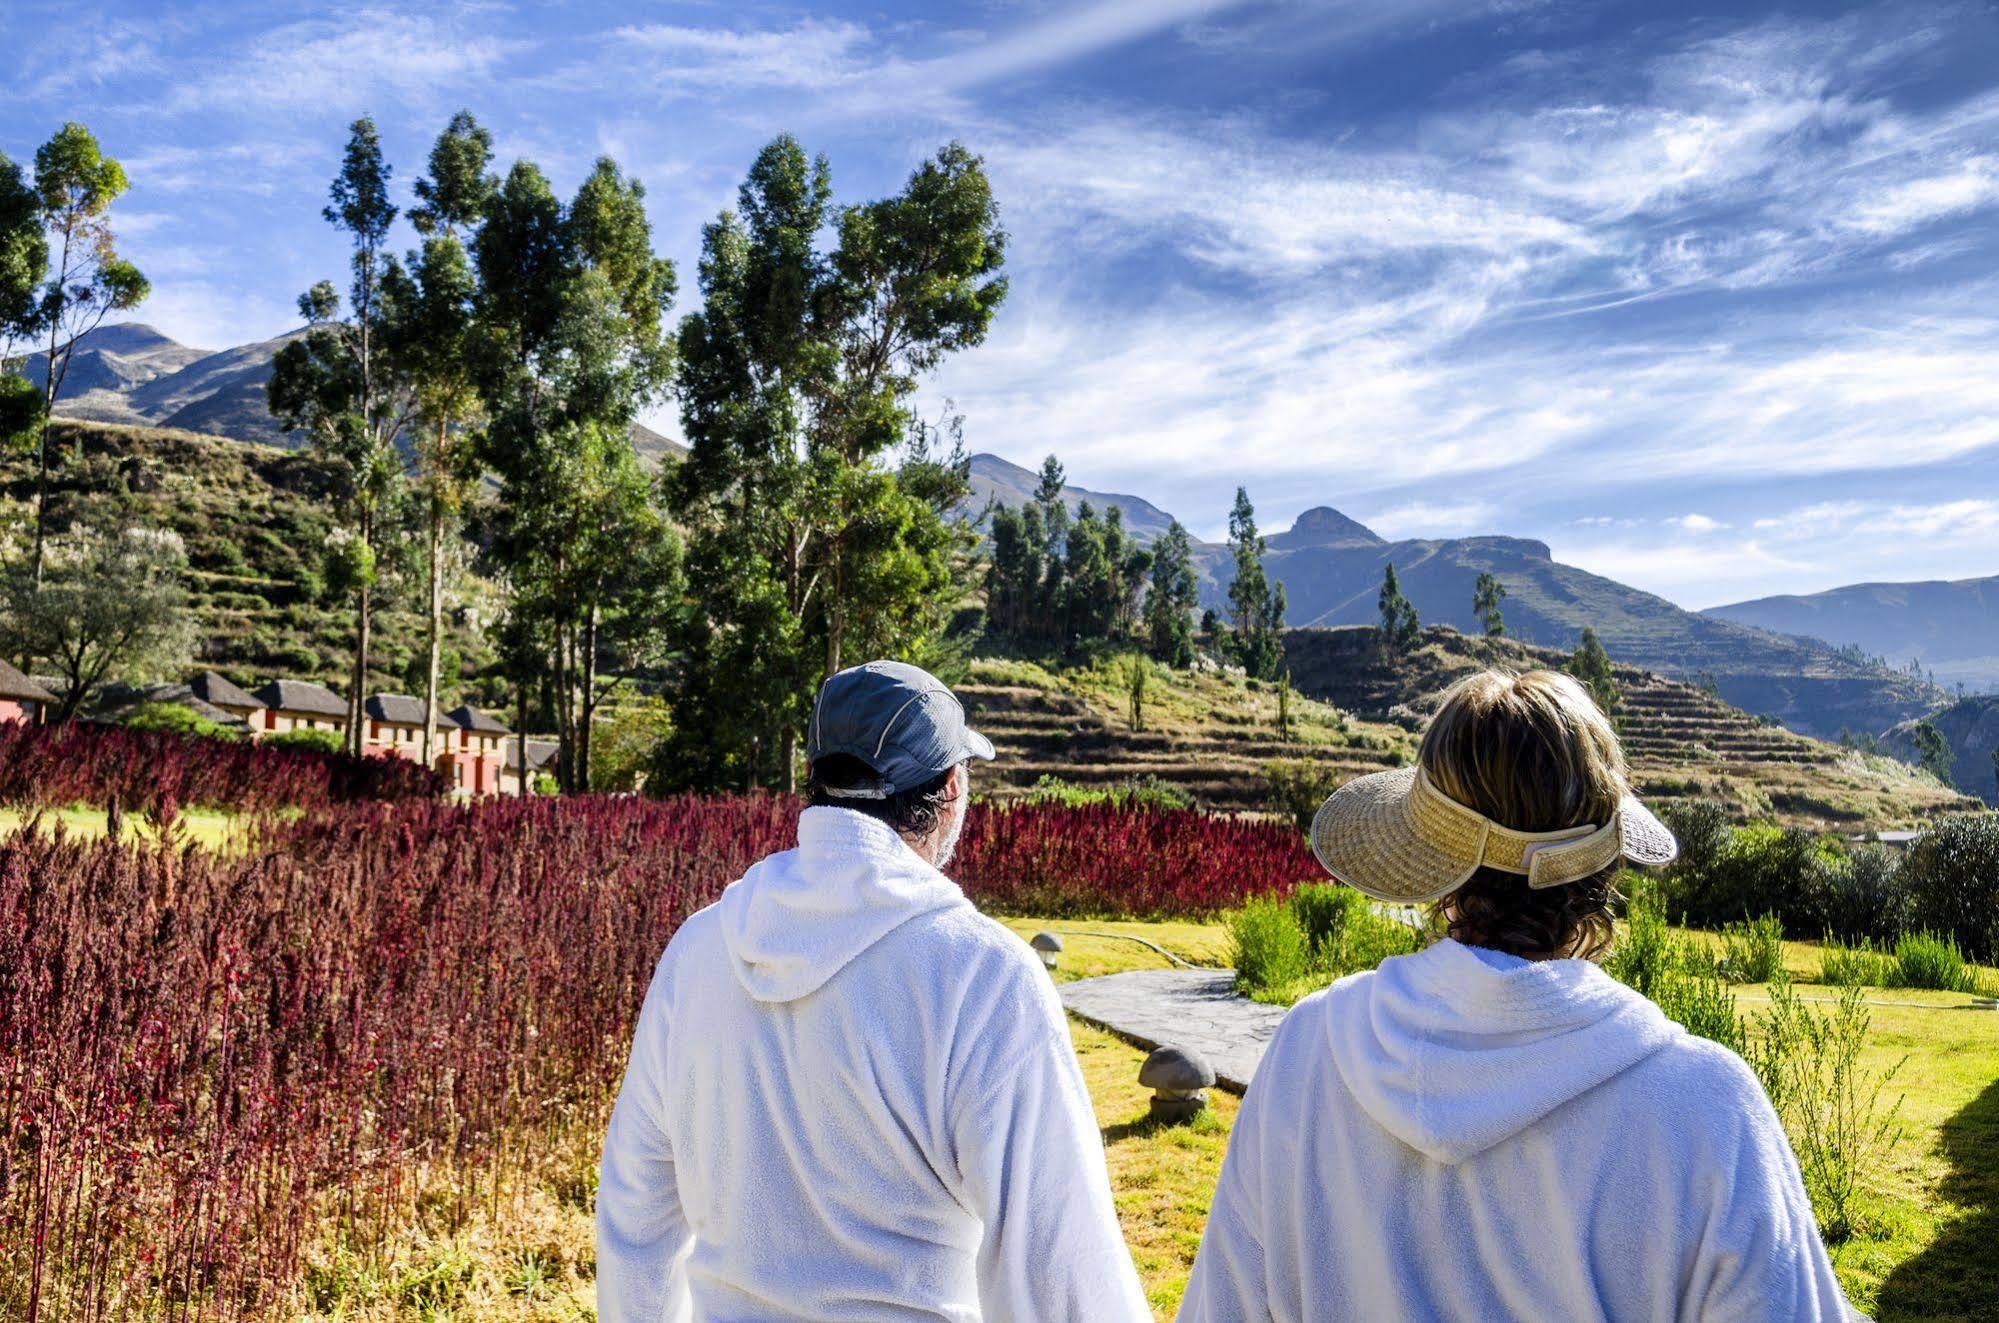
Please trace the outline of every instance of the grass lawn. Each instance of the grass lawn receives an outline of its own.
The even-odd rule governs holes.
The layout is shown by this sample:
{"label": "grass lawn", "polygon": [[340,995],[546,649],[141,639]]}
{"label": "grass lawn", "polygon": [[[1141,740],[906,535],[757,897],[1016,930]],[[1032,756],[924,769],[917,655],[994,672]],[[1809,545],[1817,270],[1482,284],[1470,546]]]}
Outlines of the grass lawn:
{"label": "grass lawn", "polygon": [[[1971,1323],[1999,1319],[1999,1270],[1991,1259],[1999,1238],[1999,1011],[1971,1009],[1972,997],[1874,989],[1869,1000],[1922,1006],[1875,1005],[1867,1063],[1876,1070],[1901,1064],[1891,1092],[1902,1096],[1902,1138],[1871,1174],[1868,1227],[1833,1253],[1852,1300],[1884,1323]],[[594,1136],[566,1140],[563,1189],[518,1191],[494,1216],[483,1212],[453,1232],[421,1235],[394,1249],[388,1264],[365,1266],[327,1246],[315,1252],[306,1315],[318,1319],[448,1319],[580,1320],[594,1317],[594,1257],[589,1207],[595,1157]],[[1217,1089],[1205,1116],[1189,1126],[1158,1126],[1149,1119],[1148,1092],[1135,1082],[1144,1052],[1103,1031],[1072,1021],[1071,1034],[1103,1135],[1118,1215],[1156,1318],[1171,1319],[1190,1272],[1236,1111],[1237,1100]],[[1162,955],[1114,934],[1143,937],[1195,964],[1225,964],[1227,939],[1219,925],[1184,922],[1154,924],[1018,917],[1003,921],[1024,938],[1045,929],[1064,935],[1058,980],[1168,965]],[[1787,963],[1800,978],[1815,975],[1819,957],[1810,943],[1787,946]],[[1739,988],[1743,1013],[1754,1016],[1765,988]],[[1804,996],[1830,995],[1827,989],[1800,983]]]}
{"label": "grass lawn", "polygon": [[[1871,1024],[1864,1064],[1870,1071],[1896,1070],[1885,1097],[1900,1097],[1900,1137],[1870,1173],[1865,1228],[1832,1252],[1842,1281],[1854,1303],[1884,1323],[1978,1323],[1999,1319],[1999,1267],[1991,1258],[1999,1240],[1999,1014],[1966,995],[1902,989],[1869,989]],[[1116,1040],[1078,1023],[1071,1027],[1103,1123],[1122,1220],[1156,1311],[1176,1303],[1199,1235],[1233,1107],[1227,1100],[1212,1110],[1212,1135],[1149,1134],[1116,1129],[1121,1085],[1130,1084],[1142,1112],[1142,1093],[1113,1067]],[[1134,942],[1066,936],[1071,929],[1143,935],[1194,963],[1226,964],[1226,937],[1218,925],[1191,923],[1104,923],[1013,918],[1006,925],[1025,936],[1045,928],[1066,934],[1060,978],[1165,966],[1163,958]],[[1816,984],[1820,958],[1817,943],[1787,942],[1784,961],[1804,998],[1832,998],[1837,990]],[[1753,1022],[1767,1000],[1767,986],[1737,988],[1741,1012]],[[1134,1078],[1142,1053],[1124,1047],[1123,1075]],[[1188,1245],[1185,1264],[1161,1254],[1182,1239]],[[1999,973],[1981,970],[1982,991],[1999,990]],[[1188,1162],[1184,1149],[1200,1144],[1202,1160]]]}
{"label": "grass lawn", "polygon": [[[186,840],[210,849],[227,850],[239,845],[245,823],[239,815],[204,809],[187,809],[180,814],[178,824]],[[91,840],[101,839],[106,833],[107,825],[104,809],[97,807],[73,806],[65,809],[45,811],[40,815],[44,828],[59,827],[71,835]],[[0,837],[11,835],[36,816],[33,810],[0,807]],[[127,841],[154,840],[157,833],[135,813],[127,813],[122,838]]]}

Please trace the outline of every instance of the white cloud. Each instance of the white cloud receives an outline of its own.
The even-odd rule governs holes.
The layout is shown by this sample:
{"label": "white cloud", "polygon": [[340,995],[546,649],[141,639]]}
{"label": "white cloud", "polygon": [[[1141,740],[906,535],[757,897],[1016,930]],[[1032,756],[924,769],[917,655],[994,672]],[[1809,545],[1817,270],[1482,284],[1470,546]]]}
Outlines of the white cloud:
{"label": "white cloud", "polygon": [[1999,158],[1980,156],[1967,160],[1950,172],[1892,184],[1861,204],[1842,222],[1849,228],[1876,236],[1901,234],[1939,220],[1979,210],[1999,199]]}
{"label": "white cloud", "polygon": [[1418,500],[1386,509],[1371,515],[1362,522],[1390,539],[1443,537],[1491,532],[1501,512],[1491,503],[1483,500],[1437,501]]}
{"label": "white cloud", "polygon": [[457,23],[385,9],[363,8],[335,20],[313,18],[262,32],[251,42],[216,59],[207,72],[177,84],[166,100],[167,110],[285,111],[365,108],[383,99],[424,105],[460,94],[468,83],[490,80],[497,67],[525,43],[501,38],[478,22]]}
{"label": "white cloud", "polygon": [[1678,527],[1687,532],[1699,534],[1712,533],[1730,526],[1707,515],[1696,513],[1666,518],[1665,523]]}

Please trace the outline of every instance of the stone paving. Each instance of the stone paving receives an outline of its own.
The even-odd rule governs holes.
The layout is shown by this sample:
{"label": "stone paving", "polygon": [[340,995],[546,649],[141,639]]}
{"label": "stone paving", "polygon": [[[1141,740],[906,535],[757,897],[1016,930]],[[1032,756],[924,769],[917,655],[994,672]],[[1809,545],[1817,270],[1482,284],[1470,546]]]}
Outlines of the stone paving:
{"label": "stone paving", "polygon": [[1176,969],[1134,971],[1063,983],[1058,991],[1066,1008],[1081,1019],[1148,1048],[1166,1045],[1192,1049],[1204,1056],[1215,1069],[1220,1086],[1240,1095],[1244,1092],[1286,1008],[1260,1004],[1234,995],[1232,970]]}

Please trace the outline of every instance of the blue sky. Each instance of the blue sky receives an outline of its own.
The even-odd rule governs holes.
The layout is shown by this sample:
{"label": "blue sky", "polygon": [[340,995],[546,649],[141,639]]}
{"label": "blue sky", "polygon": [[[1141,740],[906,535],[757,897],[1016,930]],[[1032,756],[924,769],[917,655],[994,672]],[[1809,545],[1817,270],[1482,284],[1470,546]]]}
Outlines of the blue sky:
{"label": "blue sky", "polygon": [[1982,575],[1999,571],[1999,22],[1988,4],[1652,5],[1570,0],[879,4],[100,4],[87,9],[17,0],[0,9],[0,149],[20,160],[65,117],[85,120],[133,176],[120,227],[156,292],[139,316],[185,342],[216,348],[288,330],[299,290],[344,270],[340,241],[318,218],[349,119],[373,112],[405,190],[448,114],[467,106],[496,132],[502,162],[532,156],[567,188],[604,152],[647,183],[658,249],[681,263],[686,308],[700,224],[725,205],[758,145],[787,129],[829,157],[843,199],[880,196],[947,138],[986,156],[1010,230],[1013,291],[988,344],[951,362],[926,389],[927,410],[955,400],[970,444],[1030,465],[1054,450],[1080,485],[1141,493],[1216,538],[1240,482],[1272,530],[1311,505],[1331,504],[1395,537],[1500,532],[1545,539],[1559,557],[1697,606],[1856,581]]}

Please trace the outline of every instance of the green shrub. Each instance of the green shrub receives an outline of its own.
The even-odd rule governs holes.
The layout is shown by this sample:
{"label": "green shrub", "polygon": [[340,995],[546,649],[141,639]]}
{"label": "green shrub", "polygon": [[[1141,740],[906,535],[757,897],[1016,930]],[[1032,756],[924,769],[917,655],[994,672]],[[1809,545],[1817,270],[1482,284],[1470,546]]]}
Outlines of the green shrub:
{"label": "green shrub", "polygon": [[1895,961],[1891,955],[1876,948],[1872,942],[1864,939],[1854,946],[1849,946],[1828,935],[1822,953],[1819,981],[1827,985],[1840,987],[1887,986],[1894,973]]}
{"label": "green shrub", "polygon": [[1902,936],[1894,948],[1894,963],[1889,986],[1967,993],[1976,992],[1976,974],[1967,964],[1956,940],[1948,936],[1941,937],[1926,932]]}
{"label": "green shrub", "polygon": [[1336,767],[1310,759],[1282,759],[1265,763],[1262,770],[1266,784],[1266,800],[1272,810],[1291,817],[1302,831],[1308,831],[1318,809],[1340,784],[1341,777]]}
{"label": "green shrub", "polygon": [[1250,996],[1275,994],[1306,977],[1310,963],[1310,944],[1304,929],[1287,899],[1259,896],[1226,916],[1231,962],[1236,972],[1236,988]]}
{"label": "green shrub", "polygon": [[1833,870],[1827,930],[1844,941],[1890,943],[1914,925],[1913,905],[1900,855],[1876,844],[1859,846],[1847,852],[1843,866]]}
{"label": "green shrub", "polygon": [[1990,813],[1944,818],[1914,843],[1903,866],[1916,925],[1937,933],[1952,935],[1971,958],[1989,961],[1999,960],[1999,814]]}
{"label": "green shrub", "polygon": [[342,752],[345,746],[342,737],[335,731],[324,729],[296,729],[266,736],[262,743],[277,748],[290,748],[335,754]]}
{"label": "green shrub", "polygon": [[1183,788],[1160,780],[1152,774],[1104,785],[1084,785],[1045,773],[1023,798],[1025,802],[1036,804],[1053,804],[1065,807],[1087,807],[1106,805],[1121,809],[1149,810],[1154,809],[1186,809],[1194,807],[1193,796]]}
{"label": "green shrub", "polygon": [[1826,931],[1837,906],[1836,878],[1847,861],[1843,841],[1800,829],[1761,824],[1731,829],[1725,807],[1708,801],[1663,805],[1662,814],[1681,841],[1681,856],[1664,872],[1661,883],[1668,911],[1683,922],[1710,928],[1771,913],[1790,931]]}
{"label": "green shrub", "polygon": [[1336,948],[1353,917],[1367,909],[1367,898],[1351,888],[1336,882],[1302,884],[1291,894],[1290,905],[1307,939],[1309,956],[1316,962]]}
{"label": "green shrub", "polygon": [[1625,928],[1603,964],[1606,972],[1648,997],[1656,983],[1667,971],[1674,958],[1676,947],[1667,927],[1658,885],[1653,879],[1632,875],[1627,898]]}
{"label": "green shrub", "polygon": [[1399,920],[1379,912],[1369,906],[1362,906],[1351,915],[1338,941],[1321,963],[1327,973],[1335,978],[1378,967],[1383,961],[1396,956],[1412,954],[1421,949],[1426,940],[1423,932]]}
{"label": "green shrub", "polygon": [[119,724],[135,730],[167,732],[211,738],[240,739],[243,735],[242,727],[230,727],[202,717],[177,703],[147,702],[136,706],[119,719]]}
{"label": "green shrub", "polygon": [[1737,1010],[1736,999],[1726,982],[1711,970],[1688,945],[1671,943],[1671,956],[1656,973],[1649,995],[1665,1015],[1696,1035],[1718,1043],[1741,1055],[1747,1053],[1748,1041],[1743,1022]]}
{"label": "green shrub", "polygon": [[1766,914],[1754,920],[1724,924],[1722,932],[1722,954],[1716,963],[1716,973],[1727,981],[1737,983],[1767,983],[1783,977],[1783,926],[1774,914]]}
{"label": "green shrub", "polygon": [[1884,1106],[1882,1097],[1901,1063],[1878,1075],[1863,1074],[1859,1062],[1870,1020],[1859,986],[1846,985],[1833,1012],[1821,1014],[1804,1005],[1786,984],[1772,986],[1770,1009],[1759,1018],[1758,1034],[1750,1059],[1791,1140],[1823,1236],[1834,1243],[1848,1239],[1859,1227],[1860,1178],[1897,1139],[1900,1098]]}

